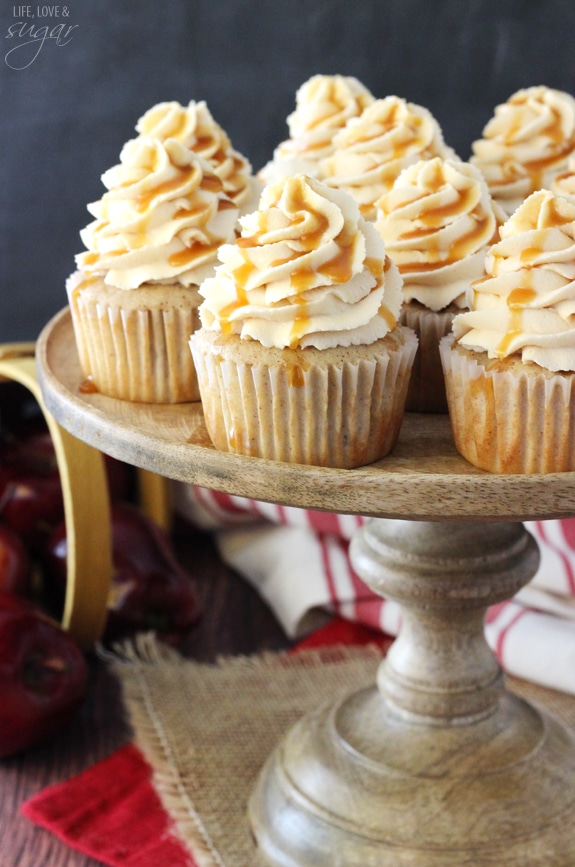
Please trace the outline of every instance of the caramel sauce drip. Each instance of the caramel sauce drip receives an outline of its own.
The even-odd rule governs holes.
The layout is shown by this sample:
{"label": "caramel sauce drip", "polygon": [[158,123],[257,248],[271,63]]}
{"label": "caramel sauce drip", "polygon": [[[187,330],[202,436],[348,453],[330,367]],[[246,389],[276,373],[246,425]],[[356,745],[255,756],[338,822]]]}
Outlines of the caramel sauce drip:
{"label": "caramel sauce drip", "polygon": [[81,382],[78,389],[81,394],[91,394],[98,393],[98,389],[95,384],[91,376],[88,376]]}
{"label": "caramel sauce drip", "polygon": [[534,263],[541,254],[543,252],[541,247],[533,245],[533,246],[522,249],[520,253],[520,261],[523,266],[529,266]]}
{"label": "caramel sauce drip", "polygon": [[[136,199],[136,206],[139,212],[143,212],[147,210],[153,200],[159,196],[175,191],[180,187],[189,183],[198,172],[197,167],[192,166],[183,169],[174,177],[165,181],[156,187],[141,194]],[[205,188],[204,183],[206,176],[202,182],[202,187]]]}
{"label": "caramel sauce drip", "polygon": [[291,352],[286,351],[282,352],[284,363],[288,378],[288,383],[290,387],[303,387],[305,380],[304,372],[309,366],[304,357],[305,350],[296,350],[296,361],[293,357],[293,347]]}
{"label": "caramel sauce drip", "polygon": [[[473,202],[476,194],[472,187],[462,190],[454,201],[434,208],[426,208],[419,218],[425,224],[402,234],[401,238],[407,240],[413,238],[422,237],[439,228],[443,228],[450,218],[467,214],[473,217]],[[438,192],[443,184],[439,176],[437,186],[428,188],[429,193]],[[485,218],[480,225],[485,225]]]}
{"label": "caramel sauce drip", "polygon": [[509,352],[509,348],[514,338],[521,333],[522,317],[522,313],[520,308],[514,307],[516,308],[511,309],[511,316],[510,327],[496,348],[496,352],[499,357],[506,356]]}
{"label": "caramel sauce drip", "polygon": [[221,326],[222,334],[226,335],[231,333],[231,318],[234,312],[247,304],[247,294],[244,288],[240,285],[236,285],[236,290],[238,294],[238,298],[229,304],[220,311],[219,315]]}
{"label": "caramel sauce drip", "polygon": [[203,175],[202,181],[200,185],[201,190],[214,193],[218,193],[223,191],[223,183],[217,175],[213,174]]}
{"label": "caramel sauce drip", "polygon": [[519,287],[519,288],[512,290],[507,297],[507,306],[510,308],[517,308],[525,306],[535,299],[537,293],[536,293],[534,289],[527,287]]}
{"label": "caramel sauce drip", "polygon": [[174,267],[180,267],[193,264],[199,258],[216,252],[220,245],[218,241],[216,243],[204,245],[198,243],[193,245],[193,247],[187,247],[169,256],[168,263]]}
{"label": "caramel sauce drip", "polygon": [[389,327],[390,331],[394,330],[397,324],[397,320],[386,306],[386,305],[382,303],[378,311],[378,315],[385,320]]}
{"label": "caramel sauce drip", "polygon": [[299,310],[294,320],[290,334],[289,345],[290,349],[294,349],[297,348],[299,341],[310,325],[310,320],[307,314],[307,303],[302,298],[298,303]]}
{"label": "caramel sauce drip", "polygon": [[470,232],[455,241],[449,248],[445,257],[441,258],[443,252],[438,245],[426,249],[432,260],[424,263],[412,262],[398,264],[398,269],[402,272],[419,273],[446,267],[460,261],[470,255],[478,249],[478,239],[485,233],[491,217],[487,216],[481,220],[478,220]]}
{"label": "caramel sauce drip", "polygon": [[[542,185],[542,177],[545,169],[559,162],[574,150],[574,141],[564,141],[564,134],[562,129],[560,113],[550,107],[552,115],[552,121],[546,129],[545,133],[553,144],[559,147],[550,155],[525,162],[524,166],[531,178],[531,191],[538,191]],[[521,129],[523,125],[522,119],[517,117],[515,121],[504,135],[503,140],[507,146],[512,146],[516,135]],[[511,102],[518,105],[524,104],[526,100],[522,97]]]}
{"label": "caramel sauce drip", "polygon": [[211,151],[216,143],[216,141],[213,135],[207,134],[205,134],[197,136],[194,143],[193,150],[197,152],[202,152]]}

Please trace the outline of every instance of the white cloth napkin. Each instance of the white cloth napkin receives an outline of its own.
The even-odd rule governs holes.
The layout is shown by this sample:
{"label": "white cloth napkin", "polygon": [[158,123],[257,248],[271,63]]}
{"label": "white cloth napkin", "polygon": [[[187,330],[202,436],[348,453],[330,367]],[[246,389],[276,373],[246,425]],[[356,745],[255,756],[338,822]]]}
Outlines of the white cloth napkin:
{"label": "white cloth napkin", "polygon": [[[401,622],[401,608],[396,602],[376,596],[354,572],[348,556],[348,542],[365,519],[359,516],[327,513],[267,503],[243,497],[233,496],[194,486],[175,483],[175,509],[196,526],[213,531],[223,560],[253,585],[270,606],[290,637],[300,639],[335,615],[378,629],[392,636],[397,635]],[[511,600],[493,606],[488,610],[485,627],[487,640],[502,666],[509,674],[575,695],[575,519],[525,523],[539,545],[541,557],[540,566],[532,581]]]}

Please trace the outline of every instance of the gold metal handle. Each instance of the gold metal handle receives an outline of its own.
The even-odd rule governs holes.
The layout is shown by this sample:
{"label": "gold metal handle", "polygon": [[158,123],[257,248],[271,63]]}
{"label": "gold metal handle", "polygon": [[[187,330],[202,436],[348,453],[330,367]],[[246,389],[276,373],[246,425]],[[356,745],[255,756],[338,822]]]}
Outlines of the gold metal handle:
{"label": "gold metal handle", "polygon": [[54,446],[62,485],[68,547],[66,594],[61,626],[72,635],[82,649],[88,650],[101,636],[106,622],[108,597],[112,572],[110,506],[104,459],[99,451],[74,437],[59,425],[45,407],[37,378],[33,344],[18,344],[0,345],[0,376],[18,382],[27,388],[37,401],[45,417]]}

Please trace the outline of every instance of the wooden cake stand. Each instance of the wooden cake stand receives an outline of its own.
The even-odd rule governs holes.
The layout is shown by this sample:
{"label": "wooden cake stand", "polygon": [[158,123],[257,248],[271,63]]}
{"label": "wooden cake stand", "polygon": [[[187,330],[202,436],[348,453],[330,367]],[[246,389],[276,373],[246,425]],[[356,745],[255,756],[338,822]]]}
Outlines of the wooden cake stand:
{"label": "wooden cake stand", "polygon": [[380,462],[352,471],[286,464],[217,452],[210,444],[199,403],[175,406],[134,404],[80,391],[82,382],[69,313],[65,309],[46,326],[36,346],[38,375],[46,407],[68,432],[114,457],[177,480],[278,503],[370,517],[350,545],[353,565],[372,590],[402,603],[403,629],[378,671],[377,683],[301,720],[276,749],[261,774],[249,808],[251,826],[265,860],[276,867],[483,867],[573,867],[575,863],[575,734],[550,714],[506,691],[501,669],[485,641],[483,624],[486,607],[513,596],[536,572],[540,553],[522,521],[575,516],[575,473],[522,476],[495,476],[471,467],[454,449],[447,416],[407,415],[394,453]]}

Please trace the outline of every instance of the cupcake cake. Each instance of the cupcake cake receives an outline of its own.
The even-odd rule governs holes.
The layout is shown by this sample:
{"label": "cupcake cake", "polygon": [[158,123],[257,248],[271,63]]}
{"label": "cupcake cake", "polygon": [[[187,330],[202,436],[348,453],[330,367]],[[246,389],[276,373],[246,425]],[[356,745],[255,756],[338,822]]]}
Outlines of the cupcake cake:
{"label": "cupcake cake", "polygon": [[471,285],[468,311],[455,316],[452,334],[441,341],[440,350],[445,373],[447,395],[455,444],[461,454],[475,466],[496,473],[544,473],[575,471],[575,202],[544,190],[532,193],[500,229],[501,240],[490,248],[486,261],[486,275]]}
{"label": "cupcake cake", "polygon": [[391,187],[403,168],[422,159],[428,159],[438,156],[445,158],[456,157],[454,151],[445,144],[440,126],[430,112],[425,108],[395,96],[389,96],[371,103],[359,117],[351,118],[333,140],[334,153],[320,161],[318,177],[330,186],[343,190],[352,196],[359,205],[361,213],[366,219],[373,220],[376,215],[376,202]]}
{"label": "cupcake cake", "polygon": [[354,77],[338,75],[313,75],[296,92],[296,106],[294,112],[288,116],[287,121],[290,137],[276,148],[271,161],[257,174],[267,184],[301,172],[317,177],[319,161],[333,153],[333,139],[336,133],[343,128],[350,118],[359,116],[367,106],[373,102],[374,98],[367,88]]}
{"label": "cupcake cake", "polygon": [[216,449],[282,461],[345,468],[368,464],[385,456],[395,445],[401,424],[410,370],[418,341],[411,330],[397,323],[402,297],[400,273],[386,255],[383,242],[373,225],[363,220],[354,201],[340,190],[333,190],[310,176],[298,175],[265,187],[258,211],[241,219],[242,235],[234,242],[221,247],[215,276],[205,280],[199,290],[204,300],[200,308],[201,327],[191,338],[190,345],[197,371],[207,429]]}
{"label": "cupcake cake", "polygon": [[567,93],[544,86],[535,86],[517,91],[504,103],[497,106],[493,116],[482,131],[482,138],[473,142],[470,161],[479,168],[486,180],[492,196],[509,217],[531,192],[544,188],[550,188],[555,177],[565,171],[569,160],[575,153],[575,98]]}
{"label": "cupcake cake", "polygon": [[220,125],[216,123],[204,101],[191,101],[186,107],[175,101],[159,103],[147,111],[136,124],[136,131],[143,136],[160,140],[175,139],[194,153],[207,161],[221,181],[223,191],[239,209],[240,214],[252,212],[257,206],[263,185],[253,174],[251,165],[246,157],[234,149],[228,135]]}
{"label": "cupcake cake", "polygon": [[112,397],[140,402],[171,403],[198,400],[197,380],[187,345],[190,334],[199,326],[199,283],[214,270],[218,245],[236,237],[238,209],[223,191],[222,182],[207,162],[173,139],[159,140],[141,136],[125,144],[118,163],[101,177],[107,189],[101,200],[87,207],[96,219],[79,233],[87,249],[76,257],[77,271],[67,280],[67,290],[80,362],[88,388]]}
{"label": "cupcake cake", "polygon": [[462,161],[436,157],[429,160],[418,161],[401,172],[391,189],[378,199],[375,225],[384,240],[386,251],[402,275],[404,301],[400,321],[413,329],[419,337],[419,347],[411,376],[406,410],[420,412],[447,412],[443,372],[439,355],[439,340],[450,331],[454,316],[466,307],[466,294],[470,283],[484,274],[485,255],[490,244],[498,239],[497,229],[505,218],[491,200],[485,181],[478,169]]}

